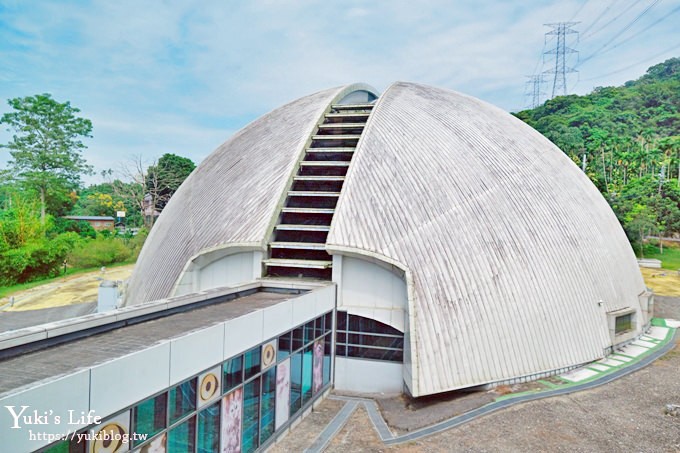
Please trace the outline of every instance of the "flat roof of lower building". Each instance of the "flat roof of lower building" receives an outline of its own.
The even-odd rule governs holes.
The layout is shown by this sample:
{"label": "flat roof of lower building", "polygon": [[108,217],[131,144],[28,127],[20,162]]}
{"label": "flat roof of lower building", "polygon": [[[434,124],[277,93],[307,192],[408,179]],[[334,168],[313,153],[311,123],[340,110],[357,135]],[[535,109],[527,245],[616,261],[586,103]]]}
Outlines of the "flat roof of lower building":
{"label": "flat roof of lower building", "polygon": [[47,379],[52,379],[95,366],[150,347],[156,344],[245,315],[249,313],[300,296],[288,292],[271,290],[267,288],[263,288],[257,292],[235,299],[217,303],[118,328],[60,344],[6,359],[0,359],[0,397],[13,393],[17,390]]}

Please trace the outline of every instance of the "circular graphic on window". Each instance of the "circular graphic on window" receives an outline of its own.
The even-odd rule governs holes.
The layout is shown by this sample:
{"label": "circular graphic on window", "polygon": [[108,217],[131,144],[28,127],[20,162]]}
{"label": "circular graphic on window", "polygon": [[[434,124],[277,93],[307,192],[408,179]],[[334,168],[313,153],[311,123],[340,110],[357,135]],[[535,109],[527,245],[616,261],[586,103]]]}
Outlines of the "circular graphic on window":
{"label": "circular graphic on window", "polygon": [[117,423],[111,422],[102,427],[97,433],[91,448],[92,453],[113,453],[125,451],[128,445],[124,440],[126,437],[126,429]]}
{"label": "circular graphic on window", "polygon": [[213,398],[218,393],[219,389],[219,381],[217,377],[214,373],[207,373],[202,379],[200,384],[199,395],[201,402],[206,402]]}
{"label": "circular graphic on window", "polygon": [[268,343],[263,346],[262,353],[262,368],[266,368],[274,364],[276,359],[276,349],[273,343]]}

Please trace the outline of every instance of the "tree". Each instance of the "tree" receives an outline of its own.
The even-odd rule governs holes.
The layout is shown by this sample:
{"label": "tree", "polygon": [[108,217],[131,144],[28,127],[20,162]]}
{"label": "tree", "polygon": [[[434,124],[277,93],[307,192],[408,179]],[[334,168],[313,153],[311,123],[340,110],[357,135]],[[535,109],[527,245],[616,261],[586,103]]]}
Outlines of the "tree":
{"label": "tree", "polygon": [[91,174],[92,170],[81,155],[82,150],[86,148],[81,139],[85,137],[91,137],[92,125],[89,120],[75,116],[80,110],[71,106],[69,102],[59,103],[53,99],[49,93],[11,99],[7,102],[14,111],[3,115],[0,119],[0,123],[8,126],[7,130],[13,133],[12,141],[0,147],[9,148],[12,159],[9,163],[18,181],[31,190],[37,191],[40,197],[41,223],[45,222],[47,200],[51,197],[64,197],[79,185],[81,174]]}
{"label": "tree", "polygon": [[639,241],[640,251],[640,257],[644,258],[644,238],[657,227],[656,217],[647,205],[636,204],[626,217],[626,226],[636,234]]}
{"label": "tree", "polygon": [[159,159],[155,165],[151,165],[147,170],[146,181],[146,186],[147,192],[151,197],[156,210],[161,212],[169,200],[183,182],[195,168],[195,164],[190,159],[172,154],[166,153]]}

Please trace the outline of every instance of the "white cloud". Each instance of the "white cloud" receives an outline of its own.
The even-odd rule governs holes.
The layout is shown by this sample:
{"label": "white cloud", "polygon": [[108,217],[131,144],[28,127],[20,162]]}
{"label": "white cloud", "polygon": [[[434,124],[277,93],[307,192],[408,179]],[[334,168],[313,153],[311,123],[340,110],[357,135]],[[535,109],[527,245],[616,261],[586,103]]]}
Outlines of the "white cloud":
{"label": "white cloud", "polygon": [[[69,100],[93,121],[96,130],[87,155],[95,166],[107,166],[118,157],[138,153],[152,156],[172,151],[199,160],[241,126],[283,103],[321,89],[362,80],[382,90],[395,80],[407,80],[455,89],[511,109],[522,107],[525,75],[532,74],[540,59],[546,23],[570,20],[583,4],[576,19],[584,29],[606,8],[602,2],[558,1],[427,0],[420,2],[393,0],[327,2],[308,0],[289,2],[266,0],[243,2],[205,1],[198,5],[183,1],[147,2],[101,0],[90,3],[43,2],[26,6],[22,1],[0,5],[0,62],[2,66],[0,99],[51,91],[57,100]],[[640,75],[654,60],[602,79],[585,81],[639,61],[680,40],[673,16],[626,45],[601,54],[579,68],[582,81],[576,88],[582,93],[597,85],[617,84]],[[639,13],[641,5],[578,45],[582,57],[594,51]],[[674,6],[660,2],[631,34],[671,11]],[[9,139],[2,131],[0,141]]]}

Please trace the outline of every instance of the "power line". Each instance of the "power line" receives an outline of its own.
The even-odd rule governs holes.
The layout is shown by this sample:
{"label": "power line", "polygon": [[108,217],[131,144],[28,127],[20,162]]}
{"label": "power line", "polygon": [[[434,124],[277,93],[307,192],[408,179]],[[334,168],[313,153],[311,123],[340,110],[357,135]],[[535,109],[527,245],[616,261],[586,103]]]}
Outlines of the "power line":
{"label": "power line", "polygon": [[582,38],[585,39],[594,35],[598,33],[613,23],[635,6],[643,0],[636,0],[627,7],[628,8],[623,9],[620,13],[599,28],[587,34],[582,33]]}
{"label": "power line", "polygon": [[669,17],[676,12],[680,11],[680,6],[678,6],[669,12],[669,13],[653,22],[645,28],[632,35],[628,37],[622,41],[600,53],[605,53],[610,51],[626,43],[632,39],[638,36]]}
{"label": "power line", "polygon": [[613,36],[613,37],[597,50],[593,53],[579,62],[576,66],[580,66],[591,59],[596,56],[600,53],[615,40],[634,25],[637,21],[653,8],[661,0],[654,0],[652,4],[651,4],[637,16],[628,24],[621,30]]}
{"label": "power line", "polygon": [[630,65],[612,72],[608,73],[598,76],[582,80],[585,81],[589,81],[598,79],[612,75],[614,75],[632,68],[638,65],[657,58],[662,55],[674,50],[680,48],[680,43],[677,44],[654,55]]}
{"label": "power line", "polygon": [[587,28],[580,33],[585,34],[594,26],[594,25],[598,23],[601,18],[608,12],[617,0],[612,0],[612,1],[598,16]]}
{"label": "power line", "polygon": [[585,0],[578,9],[569,20],[569,21],[573,21],[576,17],[584,8],[589,2],[591,0]]}

